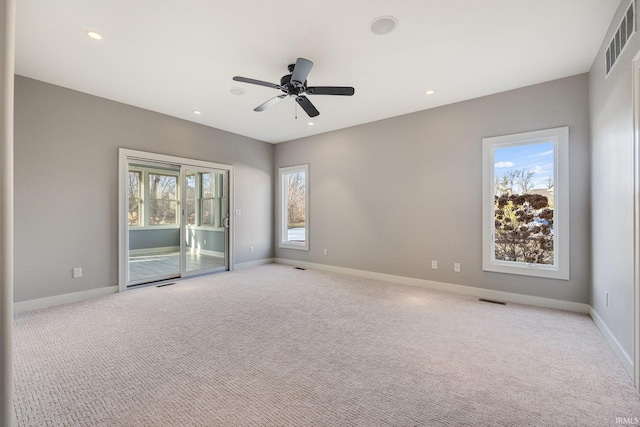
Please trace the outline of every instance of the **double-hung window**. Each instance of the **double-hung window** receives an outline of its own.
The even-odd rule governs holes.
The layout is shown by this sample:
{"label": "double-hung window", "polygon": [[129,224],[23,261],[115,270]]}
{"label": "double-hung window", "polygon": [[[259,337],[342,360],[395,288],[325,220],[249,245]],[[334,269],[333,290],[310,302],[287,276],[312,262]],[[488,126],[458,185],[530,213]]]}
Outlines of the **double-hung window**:
{"label": "double-hung window", "polygon": [[148,173],[149,202],[148,215],[149,225],[178,225],[178,194],[177,190],[178,186],[178,176],[159,173]]}
{"label": "double-hung window", "polygon": [[201,178],[200,187],[201,225],[214,227],[217,226],[221,226],[220,221],[220,211],[219,206],[220,197],[216,198],[216,176],[211,173],[200,173]]}
{"label": "double-hung window", "polygon": [[550,129],[483,139],[483,269],[489,271],[569,280],[568,147],[569,131],[567,127]]}
{"label": "double-hung window", "polygon": [[142,172],[130,170],[128,174],[128,222],[129,226],[141,226],[142,224],[143,207],[142,200]]}
{"label": "double-hung window", "polygon": [[128,195],[128,226],[133,227],[145,227],[168,228],[177,227],[179,223],[179,174],[175,172],[148,168],[137,165],[129,166],[127,187]]}
{"label": "double-hung window", "polygon": [[281,221],[280,232],[280,247],[294,249],[309,250],[309,193],[308,189],[309,165],[296,166],[280,168],[279,171],[281,202],[281,210],[280,217]]}
{"label": "double-hung window", "polygon": [[222,208],[223,200],[226,196],[223,193],[223,177],[221,173],[205,172],[187,171],[186,206],[186,220],[188,226],[219,228],[223,226],[222,221]]}
{"label": "double-hung window", "polygon": [[198,223],[197,213],[198,197],[198,173],[196,172],[188,171],[186,175],[186,195],[185,220],[187,226],[196,226]]}

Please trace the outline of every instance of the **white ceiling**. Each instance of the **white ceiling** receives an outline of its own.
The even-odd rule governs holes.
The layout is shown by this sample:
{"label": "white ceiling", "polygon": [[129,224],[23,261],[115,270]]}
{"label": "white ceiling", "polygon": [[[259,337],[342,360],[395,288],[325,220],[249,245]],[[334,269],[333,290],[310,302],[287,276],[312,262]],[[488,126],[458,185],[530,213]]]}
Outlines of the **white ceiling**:
{"label": "white ceiling", "polygon": [[[401,0],[270,0],[18,0],[17,4],[16,73],[43,81],[273,143],[299,138],[560,78],[589,71],[620,0]],[[309,127],[309,119],[299,107],[296,121],[294,99],[287,99],[259,114],[252,109],[280,92],[274,89],[231,81],[237,75],[277,83],[299,56],[315,62],[308,79],[310,86],[355,86],[354,97],[309,95],[320,113]],[[390,15],[400,22],[395,31],[383,36],[371,33],[368,26],[376,17]],[[98,42],[86,36],[86,29],[100,32],[105,38]],[[228,91],[237,86],[247,91],[240,97]],[[436,89],[435,95],[424,95],[427,89]],[[203,111],[198,117],[192,110]]]}

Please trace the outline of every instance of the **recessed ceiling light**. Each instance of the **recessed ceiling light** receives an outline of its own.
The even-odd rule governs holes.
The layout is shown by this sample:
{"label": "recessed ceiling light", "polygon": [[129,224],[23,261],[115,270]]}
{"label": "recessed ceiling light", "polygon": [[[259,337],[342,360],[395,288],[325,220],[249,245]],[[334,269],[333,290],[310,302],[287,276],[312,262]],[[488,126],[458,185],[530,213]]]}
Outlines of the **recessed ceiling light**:
{"label": "recessed ceiling light", "polygon": [[370,31],[377,35],[384,35],[389,33],[393,31],[397,27],[398,23],[397,19],[391,16],[382,16],[374,19],[370,24]]}
{"label": "recessed ceiling light", "polygon": [[228,91],[232,94],[238,96],[244,95],[246,92],[246,90],[242,88],[238,87],[233,87]]}
{"label": "recessed ceiling light", "polygon": [[95,31],[87,30],[86,32],[87,36],[95,40],[102,40],[103,38],[103,36]]}
{"label": "recessed ceiling light", "polygon": [[427,95],[431,95],[435,94],[436,91],[432,89],[428,90],[424,93]]}
{"label": "recessed ceiling light", "polygon": [[203,113],[199,110],[193,110],[193,113],[196,115],[200,115]]}
{"label": "recessed ceiling light", "polygon": [[314,126],[314,122],[308,122],[308,124],[307,122],[308,126]]}

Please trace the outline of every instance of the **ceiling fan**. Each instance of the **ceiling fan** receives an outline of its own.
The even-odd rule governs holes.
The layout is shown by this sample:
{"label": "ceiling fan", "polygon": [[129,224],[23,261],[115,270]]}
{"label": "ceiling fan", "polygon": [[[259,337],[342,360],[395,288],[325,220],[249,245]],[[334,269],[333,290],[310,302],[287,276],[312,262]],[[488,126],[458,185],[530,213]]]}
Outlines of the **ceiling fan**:
{"label": "ceiling fan", "polygon": [[313,62],[304,58],[298,58],[295,64],[289,64],[288,69],[290,74],[283,76],[280,80],[280,84],[276,84],[254,79],[238,76],[234,76],[232,80],[241,82],[259,85],[281,90],[283,94],[270,99],[254,109],[254,111],[260,112],[277,103],[287,97],[295,98],[296,101],[310,117],[318,116],[319,112],[311,102],[304,94],[313,95],[333,95],[352,96],[355,92],[353,87],[323,86],[307,87],[307,77],[311,70]]}

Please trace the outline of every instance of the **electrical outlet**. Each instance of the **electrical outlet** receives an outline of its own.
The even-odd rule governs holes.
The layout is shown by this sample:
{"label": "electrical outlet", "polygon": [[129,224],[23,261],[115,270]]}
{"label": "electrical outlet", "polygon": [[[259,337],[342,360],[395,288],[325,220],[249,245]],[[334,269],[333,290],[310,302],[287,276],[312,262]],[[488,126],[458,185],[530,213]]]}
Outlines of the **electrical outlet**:
{"label": "electrical outlet", "polygon": [[78,278],[82,277],[82,268],[80,267],[76,267],[78,268],[73,268],[72,277],[74,278]]}
{"label": "electrical outlet", "polygon": [[454,263],[454,272],[459,273],[460,273],[461,269],[461,267],[460,263]]}
{"label": "electrical outlet", "polygon": [[207,243],[206,239],[204,239],[203,242],[204,245],[208,244]]}
{"label": "electrical outlet", "polygon": [[328,250],[326,249],[324,249],[323,254],[325,256],[329,255],[328,254]]}
{"label": "electrical outlet", "polygon": [[437,260],[432,260],[431,263],[431,268],[435,270],[438,268],[438,264]]}
{"label": "electrical outlet", "polygon": [[241,216],[241,211],[240,209],[237,209],[235,210],[236,216]]}
{"label": "electrical outlet", "polygon": [[254,246],[250,246],[249,250],[250,248],[250,253],[253,253],[254,251]]}

